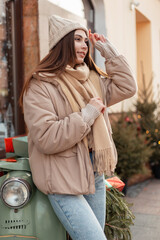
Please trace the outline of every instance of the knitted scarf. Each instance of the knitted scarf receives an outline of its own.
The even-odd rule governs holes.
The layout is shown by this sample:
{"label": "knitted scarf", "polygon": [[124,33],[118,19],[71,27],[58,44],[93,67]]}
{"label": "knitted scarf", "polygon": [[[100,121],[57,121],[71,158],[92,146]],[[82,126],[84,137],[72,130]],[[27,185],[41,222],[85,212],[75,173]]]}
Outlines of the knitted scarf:
{"label": "knitted scarf", "polygon": [[[91,98],[99,96],[103,100],[102,95],[99,76],[96,72],[92,70],[90,71],[87,65],[84,63],[79,65],[74,69],[68,65],[67,66],[64,73],[55,79],[61,86],[63,92],[67,98],[71,106],[73,112],[80,112],[82,108],[84,108]],[[113,174],[115,167],[116,163],[116,159],[114,151],[113,143],[110,136],[102,113],[100,115],[95,121],[92,127],[93,129],[94,155],[93,153],[93,165],[94,171],[97,171],[100,175],[104,173],[109,176]],[[83,140],[88,150],[87,136]]]}

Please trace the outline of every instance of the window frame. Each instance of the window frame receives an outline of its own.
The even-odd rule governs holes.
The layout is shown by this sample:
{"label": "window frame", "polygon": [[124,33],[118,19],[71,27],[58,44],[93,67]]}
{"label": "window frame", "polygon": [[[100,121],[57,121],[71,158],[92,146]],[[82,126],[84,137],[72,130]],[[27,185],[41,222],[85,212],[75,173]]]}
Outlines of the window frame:
{"label": "window frame", "polygon": [[[24,73],[23,50],[23,0],[9,0],[4,3],[5,4],[6,12],[6,28],[11,30],[6,32],[6,42],[10,41],[11,43],[11,48],[7,47],[6,50],[7,56],[8,54],[7,61],[9,71],[7,72],[8,90],[9,94],[8,95],[8,104],[10,103],[12,107],[13,113],[13,122],[15,133],[15,135],[19,135],[24,134],[25,130],[25,126],[22,111],[19,105],[19,99],[23,85],[24,81]],[[5,157],[5,150],[0,150],[0,158],[1,158]]]}

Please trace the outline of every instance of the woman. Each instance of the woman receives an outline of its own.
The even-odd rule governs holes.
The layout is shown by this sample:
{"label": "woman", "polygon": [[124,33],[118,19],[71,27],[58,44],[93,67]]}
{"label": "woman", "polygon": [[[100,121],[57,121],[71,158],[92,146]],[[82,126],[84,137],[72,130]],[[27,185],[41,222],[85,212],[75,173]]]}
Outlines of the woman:
{"label": "woman", "polygon": [[[22,92],[24,115],[25,121],[29,132],[28,136],[29,150],[29,160],[34,182],[38,189],[47,195],[55,212],[73,240],[101,240],[106,239],[104,232],[105,218],[105,193],[104,174],[111,176],[114,172],[117,160],[117,156],[114,144],[112,139],[110,126],[106,107],[110,106],[134,95],[136,90],[136,84],[129,67],[123,56],[119,55],[104,36],[88,31],[85,27],[78,23],[53,15],[49,20],[49,42],[50,52],[40,63],[35,70],[31,77],[26,83]],[[100,70],[95,64],[91,58],[89,52],[89,40],[94,47],[98,50],[105,59],[106,73]]]}

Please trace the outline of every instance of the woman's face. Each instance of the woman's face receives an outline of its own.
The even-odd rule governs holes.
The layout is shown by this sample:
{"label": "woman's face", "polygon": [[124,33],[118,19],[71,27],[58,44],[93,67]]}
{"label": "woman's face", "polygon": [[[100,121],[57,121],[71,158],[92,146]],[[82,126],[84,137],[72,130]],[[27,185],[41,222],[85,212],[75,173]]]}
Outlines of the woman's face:
{"label": "woman's face", "polygon": [[76,30],[74,34],[74,40],[75,48],[75,52],[76,58],[74,64],[80,64],[84,62],[84,59],[88,51],[88,47],[87,42],[88,44],[88,38],[85,32],[86,31],[80,30]]}

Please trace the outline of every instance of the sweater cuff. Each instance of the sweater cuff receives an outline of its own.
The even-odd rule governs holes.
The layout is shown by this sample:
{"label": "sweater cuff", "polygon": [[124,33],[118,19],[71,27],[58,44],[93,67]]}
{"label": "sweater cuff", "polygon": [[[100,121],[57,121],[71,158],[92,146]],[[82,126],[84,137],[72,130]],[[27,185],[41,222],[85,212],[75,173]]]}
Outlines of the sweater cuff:
{"label": "sweater cuff", "polygon": [[106,42],[102,43],[101,41],[97,41],[95,45],[95,48],[100,51],[101,55],[107,60],[111,60],[110,59],[120,55],[113,45],[110,43],[108,39],[106,39]]}
{"label": "sweater cuff", "polygon": [[95,120],[101,113],[98,109],[97,111],[97,108],[90,104],[87,104],[86,107],[81,109],[82,115],[83,120],[90,126],[92,126]]}

